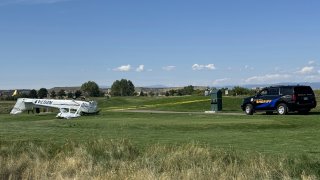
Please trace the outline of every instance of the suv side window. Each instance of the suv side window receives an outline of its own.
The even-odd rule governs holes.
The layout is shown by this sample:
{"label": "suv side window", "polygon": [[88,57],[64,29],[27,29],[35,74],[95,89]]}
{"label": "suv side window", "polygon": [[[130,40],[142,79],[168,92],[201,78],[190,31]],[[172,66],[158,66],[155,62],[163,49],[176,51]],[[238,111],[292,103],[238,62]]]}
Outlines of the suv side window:
{"label": "suv side window", "polygon": [[279,95],[279,88],[270,88],[267,95],[273,96],[278,95]]}
{"label": "suv side window", "polygon": [[279,95],[279,88],[269,88],[265,89],[264,88],[261,92],[260,90],[259,96],[270,96]]}
{"label": "suv side window", "polygon": [[310,88],[312,87],[306,86],[302,86],[300,87],[295,87],[294,89],[297,94],[308,94],[313,95],[314,94],[312,89]]}
{"label": "suv side window", "polygon": [[283,95],[292,95],[293,93],[293,88],[291,87],[282,87],[280,90],[280,94]]}

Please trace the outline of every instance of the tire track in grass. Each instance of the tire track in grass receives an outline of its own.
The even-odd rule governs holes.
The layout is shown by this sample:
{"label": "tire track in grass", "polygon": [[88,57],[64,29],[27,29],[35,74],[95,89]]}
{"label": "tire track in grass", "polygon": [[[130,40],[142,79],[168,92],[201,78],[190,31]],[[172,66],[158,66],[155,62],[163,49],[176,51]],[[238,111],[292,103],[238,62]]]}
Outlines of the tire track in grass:
{"label": "tire track in grass", "polygon": [[187,101],[177,102],[165,103],[161,103],[149,105],[135,106],[119,107],[120,106],[114,107],[101,108],[104,110],[111,111],[113,111],[128,110],[132,110],[143,109],[157,107],[161,106],[174,105],[188,104],[200,102],[210,101],[210,99],[206,99],[204,100],[197,100]]}

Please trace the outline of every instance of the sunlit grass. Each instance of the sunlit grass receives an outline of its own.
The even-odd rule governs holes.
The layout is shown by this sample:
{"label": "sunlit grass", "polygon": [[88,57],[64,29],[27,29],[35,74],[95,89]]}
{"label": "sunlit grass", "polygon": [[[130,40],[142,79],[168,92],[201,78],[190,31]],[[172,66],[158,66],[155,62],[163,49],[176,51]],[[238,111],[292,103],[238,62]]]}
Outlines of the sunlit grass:
{"label": "sunlit grass", "polygon": [[[7,113],[0,115],[0,179],[149,179],[212,179],[253,179],[320,179],[320,148],[319,143],[320,135],[319,131],[320,127],[319,106],[309,116],[292,114],[286,116],[270,115],[259,113],[253,116],[246,116],[240,109],[241,97],[224,97],[224,112],[237,112],[232,115],[220,114],[215,115],[200,113],[210,109],[210,102],[207,97],[193,96],[185,97],[127,97],[97,98],[102,112],[96,116],[83,116],[79,118],[68,120],[55,118],[56,113],[29,114],[25,113],[17,116],[12,116]],[[187,112],[182,114],[158,114],[150,112],[141,113],[112,111],[117,108],[123,108],[177,111]],[[0,102],[1,108],[6,107],[8,112],[15,102]]]}
{"label": "sunlit grass", "polygon": [[182,144],[176,145],[162,145],[156,144],[143,149],[138,148],[133,145],[127,140],[108,140],[99,139],[78,143],[71,140],[60,146],[53,143],[40,144],[29,142],[6,144],[1,144],[0,155],[0,178],[3,179],[319,179],[319,162],[305,156],[301,156],[293,158],[285,155],[275,156],[265,155],[257,153],[241,153],[234,149],[223,150],[210,148],[208,146],[195,143]]}

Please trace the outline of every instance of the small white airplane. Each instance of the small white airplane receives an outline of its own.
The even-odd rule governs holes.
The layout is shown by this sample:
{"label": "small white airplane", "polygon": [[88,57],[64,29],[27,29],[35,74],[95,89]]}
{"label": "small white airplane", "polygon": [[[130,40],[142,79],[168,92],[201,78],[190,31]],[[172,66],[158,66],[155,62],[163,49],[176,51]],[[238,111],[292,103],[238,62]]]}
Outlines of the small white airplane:
{"label": "small white airplane", "polygon": [[80,114],[96,114],[99,112],[98,109],[97,104],[95,101],[91,101],[87,102],[88,101],[67,100],[44,99],[43,99],[18,98],[17,101],[10,114],[14,115],[19,114],[26,110],[31,110],[34,108],[56,108],[60,110],[56,117],[60,118],[64,118],[68,119],[78,117],[82,115]]}

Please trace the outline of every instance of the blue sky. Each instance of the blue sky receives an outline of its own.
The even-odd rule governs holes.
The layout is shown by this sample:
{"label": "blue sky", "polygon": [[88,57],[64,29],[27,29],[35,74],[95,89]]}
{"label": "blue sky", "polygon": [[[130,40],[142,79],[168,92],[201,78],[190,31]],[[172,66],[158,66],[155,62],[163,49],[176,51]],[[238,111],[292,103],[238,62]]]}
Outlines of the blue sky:
{"label": "blue sky", "polygon": [[0,89],[33,88],[64,86],[78,86],[91,79],[102,86],[110,86],[115,80],[123,78],[130,79],[137,86],[161,85],[174,86],[197,85],[212,86],[236,85],[287,82],[320,82],[320,1],[316,0],[267,0],[263,1],[251,0],[227,0],[223,1],[213,0],[31,0],[0,0]]}

